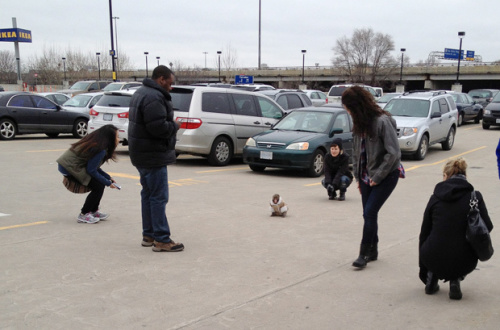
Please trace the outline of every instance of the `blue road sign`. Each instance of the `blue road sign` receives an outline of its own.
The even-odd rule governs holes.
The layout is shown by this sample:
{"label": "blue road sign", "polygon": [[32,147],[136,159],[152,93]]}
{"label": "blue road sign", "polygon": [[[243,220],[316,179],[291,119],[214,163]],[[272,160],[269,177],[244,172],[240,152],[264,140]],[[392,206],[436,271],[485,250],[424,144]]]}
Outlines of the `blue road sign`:
{"label": "blue road sign", "polygon": [[235,84],[253,84],[253,76],[243,75],[235,75]]}
{"label": "blue road sign", "polygon": [[473,51],[467,51],[466,54],[466,60],[469,61],[474,61],[475,52]]}
{"label": "blue road sign", "polygon": [[[444,59],[453,59],[458,60],[459,58],[459,50],[457,49],[453,49],[445,48],[444,55]],[[465,58],[464,57],[464,50],[462,50],[461,53],[461,59]]]}

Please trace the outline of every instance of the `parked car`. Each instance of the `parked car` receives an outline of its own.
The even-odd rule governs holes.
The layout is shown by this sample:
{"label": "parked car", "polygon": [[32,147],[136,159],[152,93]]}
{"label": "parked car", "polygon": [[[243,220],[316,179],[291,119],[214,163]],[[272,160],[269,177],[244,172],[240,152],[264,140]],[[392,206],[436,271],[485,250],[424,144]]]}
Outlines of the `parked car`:
{"label": "parked car", "polygon": [[210,87],[227,88],[231,88],[232,85],[231,84],[221,83],[193,83],[195,84],[191,84],[191,86],[201,86]]}
{"label": "parked car", "polygon": [[475,123],[479,123],[482,117],[483,113],[483,106],[475,101],[469,94],[466,93],[450,92],[449,93],[453,98],[457,106],[458,112],[459,112],[457,126],[461,126],[465,121],[474,120]]}
{"label": "parked car", "polygon": [[57,104],[60,105],[61,105],[69,99],[71,98],[67,95],[62,93],[56,92],[46,92],[42,93],[39,93],[37,94],[45,97]]}
{"label": "parked car", "polygon": [[341,103],[341,98],[342,94],[346,89],[355,85],[361,86],[362,87],[369,91],[375,99],[378,98],[378,95],[376,91],[375,91],[373,87],[367,85],[357,84],[342,84],[338,85],[333,85],[330,89],[328,93],[328,102],[331,103]]}
{"label": "parked car", "polygon": [[265,84],[240,84],[236,85],[231,85],[230,89],[231,88],[235,89],[239,89],[247,91],[256,91],[254,92],[269,90],[273,90],[275,89],[273,86]]}
{"label": "parked car", "polygon": [[102,92],[96,92],[92,93],[87,93],[79,94],[71,98],[62,105],[63,108],[69,110],[76,111],[88,114],[90,113],[90,109],[98,102],[104,93]]}
{"label": "parked car", "polygon": [[402,95],[404,93],[387,93],[376,100],[377,104],[383,109],[388,102],[394,97]]}
{"label": "parked car", "polygon": [[138,87],[141,87],[143,83],[135,81],[137,82],[116,82],[110,83],[103,88],[102,91],[104,92],[109,91],[113,91],[127,89]]}
{"label": "parked car", "polygon": [[325,107],[310,107],[293,110],[269,130],[258,134],[248,139],[243,150],[243,161],[248,164],[253,171],[259,172],[264,171],[266,167],[282,168],[304,170],[310,177],[319,177],[324,171],[324,158],[333,139],[338,137],[343,139],[343,146],[345,151],[352,156],[352,146],[353,142],[352,129],[352,121],[346,110],[341,107]]}
{"label": "parked car", "polygon": [[392,114],[397,123],[397,131],[400,148],[402,153],[411,155],[418,160],[423,160],[427,154],[429,146],[440,142],[443,150],[451,150],[453,146],[457,125],[458,111],[455,103],[451,95],[443,91],[439,92],[408,92],[394,98],[388,102],[384,109]]}
{"label": "parked car", "polygon": [[285,110],[290,110],[299,108],[312,106],[312,102],[307,95],[303,91],[299,90],[276,89],[274,90],[269,90],[258,92],[273,99]]}
{"label": "parked car", "polygon": [[44,97],[33,93],[25,92],[2,92],[0,95],[0,140],[10,140],[14,139],[16,135],[27,134],[44,133],[50,137],[56,137],[61,133],[72,133],[75,138],[83,138],[87,133],[87,123],[89,119],[89,115],[76,112],[64,110],[59,105]]}
{"label": "parked car", "polygon": [[491,125],[492,126],[500,126],[500,93],[497,93],[492,100],[484,109],[482,120],[482,125],[483,129],[489,129]]}
{"label": "parked car", "polygon": [[3,86],[0,86],[0,92],[6,91],[5,90]]}
{"label": "parked car", "polygon": [[89,133],[94,131],[107,124],[111,124],[117,127],[120,141],[123,145],[128,145],[129,108],[132,95],[135,93],[136,89],[131,89],[127,90],[122,90],[110,92],[105,92],[99,100],[90,110],[90,120],[88,125]]}
{"label": "parked car", "polygon": [[84,93],[101,91],[101,90],[111,82],[107,81],[103,81],[90,80],[86,81],[79,81],[72,85],[69,89],[65,89],[58,91],[58,92],[66,94],[72,97],[79,94]]}
{"label": "parked car", "polygon": [[468,93],[475,101],[483,106],[483,108],[487,106],[492,100],[495,95],[500,91],[499,89],[473,89],[468,92]]}
{"label": "parked car", "polygon": [[328,99],[326,94],[321,91],[317,90],[303,90],[303,91],[309,98],[314,106],[321,106],[328,103]]}
{"label": "parked car", "polygon": [[186,86],[176,86],[170,92],[173,104],[175,118],[182,123],[177,135],[176,152],[180,154],[188,154],[206,157],[211,165],[218,166],[223,166],[228,164],[234,156],[240,156],[244,145],[248,138],[269,128],[284,116],[284,111],[275,101],[261,94],[234,89],[225,89],[208,87]]}

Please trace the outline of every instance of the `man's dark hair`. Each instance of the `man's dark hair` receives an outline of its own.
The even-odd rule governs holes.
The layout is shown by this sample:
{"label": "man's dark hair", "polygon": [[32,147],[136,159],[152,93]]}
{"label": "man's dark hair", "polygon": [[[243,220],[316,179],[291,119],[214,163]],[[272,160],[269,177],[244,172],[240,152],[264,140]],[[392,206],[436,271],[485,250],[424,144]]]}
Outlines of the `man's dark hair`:
{"label": "man's dark hair", "polygon": [[158,65],[153,71],[152,75],[152,79],[155,80],[161,77],[170,78],[173,73],[169,68],[163,65]]}

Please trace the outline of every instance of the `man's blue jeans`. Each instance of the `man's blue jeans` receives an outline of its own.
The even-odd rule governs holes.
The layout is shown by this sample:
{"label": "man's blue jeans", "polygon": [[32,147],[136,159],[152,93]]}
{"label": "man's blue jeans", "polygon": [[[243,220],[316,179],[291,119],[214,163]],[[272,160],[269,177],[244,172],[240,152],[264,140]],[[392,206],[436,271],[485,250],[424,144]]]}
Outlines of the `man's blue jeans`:
{"label": "man's blue jeans", "polygon": [[148,168],[137,168],[140,175],[140,182],[142,186],[141,197],[143,236],[153,237],[158,242],[167,243],[171,241],[170,236],[170,231],[165,211],[169,196],[168,185],[168,179],[167,166],[162,167]]}
{"label": "man's blue jeans", "polygon": [[399,170],[395,170],[387,175],[385,179],[377,185],[373,186],[369,186],[361,180],[359,181],[360,185],[363,209],[363,214],[364,222],[362,244],[367,244],[369,245],[378,243],[378,212],[395,188],[399,179]]}

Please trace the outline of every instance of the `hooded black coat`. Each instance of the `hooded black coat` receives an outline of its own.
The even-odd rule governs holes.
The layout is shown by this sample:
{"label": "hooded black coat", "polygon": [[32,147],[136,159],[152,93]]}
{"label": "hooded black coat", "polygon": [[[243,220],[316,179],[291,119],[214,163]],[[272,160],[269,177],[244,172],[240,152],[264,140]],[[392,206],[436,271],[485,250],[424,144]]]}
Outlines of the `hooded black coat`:
{"label": "hooded black coat", "polygon": [[326,185],[331,184],[335,186],[340,186],[340,180],[343,175],[348,176],[352,181],[353,176],[349,168],[349,155],[343,151],[342,139],[337,138],[332,141],[331,145],[336,145],[340,148],[340,153],[337,157],[333,157],[329,151],[325,157],[324,164],[324,169],[325,177],[324,181]]}
{"label": "hooded black coat", "polygon": [[[427,271],[430,271],[440,279],[447,280],[458,279],[472,272],[477,265],[478,259],[470,244],[466,240],[467,215],[470,208],[469,204],[473,187],[463,175],[457,175],[437,184],[425,210],[419,240],[419,259],[420,269],[419,276],[422,281],[426,282]],[[476,191],[480,213],[489,231],[493,230],[493,225],[488,214],[487,209],[481,194]]]}

